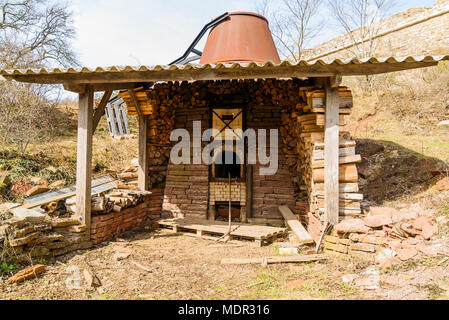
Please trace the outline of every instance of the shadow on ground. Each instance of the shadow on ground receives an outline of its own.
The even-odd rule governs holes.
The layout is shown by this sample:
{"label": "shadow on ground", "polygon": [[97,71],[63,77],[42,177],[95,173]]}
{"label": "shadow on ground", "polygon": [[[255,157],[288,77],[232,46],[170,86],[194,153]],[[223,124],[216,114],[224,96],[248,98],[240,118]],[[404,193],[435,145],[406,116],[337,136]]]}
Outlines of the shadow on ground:
{"label": "shadow on ground", "polygon": [[364,139],[362,140],[357,140],[356,152],[362,156],[362,161],[358,166],[360,188],[366,199],[381,205],[384,201],[393,201],[405,197],[413,196],[430,188],[439,180],[438,176],[446,174],[449,174],[449,164],[434,157],[428,157],[390,141],[378,140]]}

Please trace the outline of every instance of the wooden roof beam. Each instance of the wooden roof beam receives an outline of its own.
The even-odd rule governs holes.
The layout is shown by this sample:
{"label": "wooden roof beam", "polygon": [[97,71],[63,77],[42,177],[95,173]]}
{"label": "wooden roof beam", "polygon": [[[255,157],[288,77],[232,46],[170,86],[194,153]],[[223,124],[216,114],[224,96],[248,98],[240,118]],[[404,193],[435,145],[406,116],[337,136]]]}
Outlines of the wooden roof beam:
{"label": "wooden roof beam", "polygon": [[[148,83],[144,83],[131,82],[129,83],[96,83],[92,85],[95,92],[111,91],[120,90],[127,90],[137,88],[147,84]],[[85,93],[86,83],[78,83],[68,82],[64,84],[64,89],[71,92],[78,93]]]}

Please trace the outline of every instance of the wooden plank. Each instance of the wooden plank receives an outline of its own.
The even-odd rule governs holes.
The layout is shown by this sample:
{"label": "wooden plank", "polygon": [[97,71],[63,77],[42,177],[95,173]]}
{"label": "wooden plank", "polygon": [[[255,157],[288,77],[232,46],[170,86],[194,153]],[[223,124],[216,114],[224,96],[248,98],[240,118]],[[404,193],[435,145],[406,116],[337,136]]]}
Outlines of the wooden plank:
{"label": "wooden plank", "polygon": [[[355,164],[350,164],[338,166],[338,164],[337,163],[338,170],[337,175],[338,173],[338,177],[336,180],[340,182],[350,183],[354,183],[358,182],[358,173],[357,168]],[[323,169],[314,169],[313,172],[313,181],[316,183],[321,183],[326,182],[326,170],[325,168]],[[325,185],[325,192],[326,190],[326,183]],[[339,190],[339,188],[336,189]]]}
{"label": "wooden plank", "polygon": [[304,228],[300,222],[287,206],[280,206],[278,209],[286,221],[289,226],[296,235],[300,241],[300,242],[305,243],[312,243],[314,242],[312,238],[305,228]]}
{"label": "wooden plank", "polygon": [[326,96],[326,112],[325,135],[324,160],[325,164],[324,171],[325,199],[325,213],[327,221],[333,225],[339,224],[339,95],[338,88],[333,88],[325,84]]}
{"label": "wooden plank", "polygon": [[302,256],[298,255],[298,256],[273,257],[257,258],[225,258],[221,260],[221,264],[226,265],[234,265],[257,264],[262,264],[264,260],[268,264],[292,263],[302,263],[309,262],[324,261],[328,260],[328,255],[306,255]]}
{"label": "wooden plank", "polygon": [[[362,160],[361,155],[351,155],[353,156],[349,156],[339,157],[339,165],[355,163],[360,163]],[[313,169],[317,169],[324,168],[324,160],[313,160],[312,163],[312,167]]]}
{"label": "wooden plank", "polygon": [[119,106],[115,103],[114,102],[113,107],[117,123],[119,135],[122,136],[125,134],[124,131],[123,124],[122,115],[120,111]]}
{"label": "wooden plank", "polygon": [[[358,193],[359,191],[359,187],[358,183],[340,183],[339,188],[339,192],[342,193]],[[315,183],[314,186],[315,191],[319,192],[323,192],[324,195],[324,183]]]}
{"label": "wooden plank", "polygon": [[102,99],[101,99],[100,103],[95,111],[95,113],[93,119],[93,133],[95,132],[97,127],[99,123],[101,118],[105,112],[105,109],[112,95],[113,91],[106,91],[103,95]]}
{"label": "wooden plank", "polygon": [[107,104],[106,109],[106,113],[107,119],[109,126],[109,130],[112,137],[116,136],[117,135],[116,120],[114,112],[112,107],[111,104]]}
{"label": "wooden plank", "polygon": [[[355,156],[356,151],[355,148],[356,147],[339,148],[337,147],[338,158],[339,157],[344,157]],[[317,149],[319,150],[314,150],[313,155],[313,160],[317,161],[318,160],[324,160],[325,156],[325,150]],[[338,127],[337,125],[337,129],[338,131]],[[337,138],[338,140],[338,135]]]}
{"label": "wooden plank", "polygon": [[82,223],[87,226],[88,233],[90,232],[91,214],[91,193],[92,159],[92,146],[93,124],[93,104],[94,92],[92,86],[88,86],[85,93],[79,95],[78,128],[77,155],[77,171],[76,194],[76,214]]}
{"label": "wooden plank", "polygon": [[124,127],[125,129],[125,134],[129,135],[130,133],[127,117],[126,111],[125,110],[123,106],[121,105],[120,104],[120,108],[119,108],[122,115]]}

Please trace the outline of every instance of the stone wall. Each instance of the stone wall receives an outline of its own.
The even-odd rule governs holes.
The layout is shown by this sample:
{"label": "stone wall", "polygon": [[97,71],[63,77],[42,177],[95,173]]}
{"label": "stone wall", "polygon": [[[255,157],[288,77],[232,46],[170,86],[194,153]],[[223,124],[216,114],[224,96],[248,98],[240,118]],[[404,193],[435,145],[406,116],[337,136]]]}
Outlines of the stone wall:
{"label": "stone wall", "polygon": [[79,220],[72,217],[64,218],[53,218],[40,214],[23,217],[14,217],[0,224],[0,261],[7,262],[17,262],[27,264],[62,255],[72,251],[89,248],[96,244],[110,240],[117,235],[144,225],[150,220],[160,219],[162,207],[163,189],[151,189],[152,194],[147,196],[144,202],[135,207],[125,209],[118,213],[113,212],[108,214],[92,216],[91,223],[90,238],[86,226],[80,224]]}
{"label": "stone wall", "polygon": [[[381,22],[381,26],[375,41],[375,51],[373,56],[377,57],[423,55],[440,55],[449,53],[449,1],[445,0],[440,0],[435,3],[435,7],[431,8],[413,8],[384,19]],[[343,35],[319,45],[315,49],[305,50],[303,59],[310,61],[321,59],[327,61],[331,61],[335,59],[347,59],[357,56],[353,53],[361,51],[362,43],[355,46],[352,38],[360,39],[359,31],[355,30],[352,37],[348,35]],[[364,44],[367,47],[369,43]]]}
{"label": "stone wall", "polygon": [[7,262],[16,262],[29,264],[35,261],[39,261],[64,254],[70,251],[87,248],[93,245],[87,233],[86,226],[82,226],[78,220],[73,218],[50,218],[43,215],[35,215],[37,216],[20,217],[14,217],[4,222],[0,227],[0,242],[2,246],[0,249],[0,261]]}

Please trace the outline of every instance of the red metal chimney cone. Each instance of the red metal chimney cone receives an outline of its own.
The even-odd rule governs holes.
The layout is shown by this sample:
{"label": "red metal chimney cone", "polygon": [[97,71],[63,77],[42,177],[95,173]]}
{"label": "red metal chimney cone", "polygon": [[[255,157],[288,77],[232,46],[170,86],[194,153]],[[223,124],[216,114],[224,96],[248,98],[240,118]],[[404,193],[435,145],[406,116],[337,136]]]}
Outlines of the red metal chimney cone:
{"label": "red metal chimney cone", "polygon": [[270,61],[276,64],[280,64],[280,59],[270,31],[267,19],[260,15],[247,12],[230,13],[230,17],[219,24],[212,29],[207,40],[200,63],[203,64],[208,64],[240,62],[255,62],[262,63]]}

